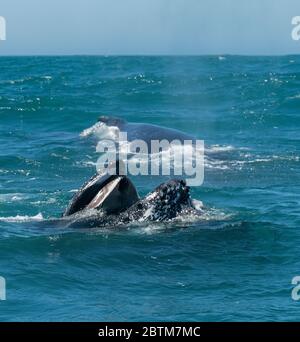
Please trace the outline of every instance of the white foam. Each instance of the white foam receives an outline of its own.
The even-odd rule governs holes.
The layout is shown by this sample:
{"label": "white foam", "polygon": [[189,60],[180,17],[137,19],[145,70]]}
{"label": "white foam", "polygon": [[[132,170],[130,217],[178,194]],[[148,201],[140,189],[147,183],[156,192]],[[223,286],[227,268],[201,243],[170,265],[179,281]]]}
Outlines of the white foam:
{"label": "white foam", "polygon": [[[249,155],[245,155],[245,157],[247,157],[250,159],[242,160],[235,160],[230,162],[231,166],[238,166],[256,163],[267,163],[272,162],[276,160],[285,161],[294,161],[298,162],[300,159],[300,157],[296,155],[294,156],[281,156],[275,155],[263,157],[259,156],[254,157],[254,156]],[[253,157],[252,158],[252,159],[249,158]]]}
{"label": "white foam", "polygon": [[202,210],[204,206],[202,201],[194,199],[192,199],[192,204],[195,209],[200,211]]}
{"label": "white foam", "polygon": [[41,221],[44,219],[42,214],[40,213],[34,216],[29,216],[27,215],[23,216],[19,215],[12,217],[0,217],[0,221],[3,222],[28,222]]}
{"label": "white foam", "polygon": [[220,209],[199,207],[195,209],[199,212],[191,211],[188,209],[184,211],[174,219],[173,220],[173,221],[183,223],[192,223],[217,222],[221,222],[225,221],[225,222],[232,218],[232,214],[222,212]]}
{"label": "white foam", "polygon": [[83,161],[79,162],[76,162],[76,165],[81,165],[91,167],[89,166],[96,167],[97,165],[97,163],[90,161]]}
{"label": "white foam", "polygon": [[20,196],[14,196],[10,199],[14,202],[17,201],[21,201],[22,199],[22,197]]}
{"label": "white foam", "polygon": [[300,94],[298,94],[293,96],[287,97],[288,100],[299,99],[300,99]]}
{"label": "white foam", "polygon": [[204,163],[206,169],[226,170],[229,169],[229,166],[227,165],[225,161],[221,160],[213,159],[206,157]]}
{"label": "white foam", "polygon": [[205,151],[207,152],[214,153],[223,152],[227,152],[236,150],[238,149],[231,145],[211,145],[211,146],[206,148]]}
{"label": "white foam", "polygon": [[0,194],[0,202],[15,202],[20,201],[26,199],[28,199],[28,196],[23,195],[25,194],[17,193],[10,193],[8,194]]}
{"label": "white foam", "polygon": [[47,200],[41,200],[29,202],[31,203],[29,204],[36,205],[48,204],[52,204],[56,203],[57,199],[56,201],[56,198],[50,197],[51,198],[47,198]]}
{"label": "white foam", "polygon": [[97,122],[97,123],[90,127],[84,130],[80,133],[80,137],[88,137],[93,135],[100,139],[108,139],[116,141],[119,135],[120,131],[118,127],[114,126],[108,126],[105,124],[101,122]]}

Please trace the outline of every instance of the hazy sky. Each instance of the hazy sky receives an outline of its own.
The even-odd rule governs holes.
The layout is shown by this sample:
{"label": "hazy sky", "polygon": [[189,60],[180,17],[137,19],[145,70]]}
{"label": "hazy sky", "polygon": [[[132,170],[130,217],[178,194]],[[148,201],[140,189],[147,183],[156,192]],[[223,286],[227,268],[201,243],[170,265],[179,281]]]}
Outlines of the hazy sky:
{"label": "hazy sky", "polygon": [[300,53],[300,41],[293,41],[291,37],[292,26],[291,21],[293,16],[300,16],[300,0],[0,0],[0,16],[6,17],[7,27],[7,41],[0,41],[0,55],[33,54],[226,54],[283,54]]}

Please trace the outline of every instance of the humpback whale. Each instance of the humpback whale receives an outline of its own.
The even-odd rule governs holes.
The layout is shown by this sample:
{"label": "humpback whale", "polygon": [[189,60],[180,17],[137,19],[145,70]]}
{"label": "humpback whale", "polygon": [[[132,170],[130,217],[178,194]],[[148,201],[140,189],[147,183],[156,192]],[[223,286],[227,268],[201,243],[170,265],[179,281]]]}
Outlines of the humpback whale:
{"label": "humpback whale", "polygon": [[201,215],[201,211],[194,207],[190,194],[190,190],[184,179],[172,179],[160,185],[143,198],[140,198],[134,185],[128,177],[123,175],[111,175],[106,172],[94,176],[80,188],[73,198],[63,214],[62,220],[65,221],[68,227],[79,227],[90,228],[112,226],[137,222],[146,222],[150,221],[159,222],[169,221],[175,218],[183,212],[193,212],[193,214]]}
{"label": "humpback whale", "polygon": [[[146,142],[149,147],[152,140],[160,140],[164,139],[170,142],[174,140],[178,140],[183,143],[186,140],[190,140],[195,141],[195,137],[176,129],[168,128],[152,124],[144,123],[140,123],[128,122],[124,119],[118,117],[108,116],[102,116],[98,117],[98,122],[89,128],[85,129],[81,134],[81,137],[85,137],[93,135],[100,135],[101,138],[105,138],[107,137],[112,138],[117,137],[118,132],[127,132],[127,138],[129,143],[135,140],[142,140]],[[108,132],[105,130],[107,129],[111,130]]]}

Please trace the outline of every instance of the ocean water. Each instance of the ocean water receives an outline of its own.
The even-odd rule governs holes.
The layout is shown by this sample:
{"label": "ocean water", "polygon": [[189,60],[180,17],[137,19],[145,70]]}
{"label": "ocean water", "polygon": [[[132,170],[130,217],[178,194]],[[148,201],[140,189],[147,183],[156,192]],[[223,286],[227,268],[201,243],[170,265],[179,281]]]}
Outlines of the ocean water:
{"label": "ocean water", "polygon": [[[267,57],[210,56],[204,57],[87,57],[0,57],[0,275],[6,279],[6,301],[0,301],[0,321],[169,321],[292,321],[300,319],[300,303],[291,299],[292,278],[300,274],[300,132],[300,56]],[[100,114],[119,116],[133,122],[151,123],[178,129],[204,140],[207,153],[204,185],[191,189],[193,198],[203,201],[209,210],[201,221],[185,219],[175,224],[151,224],[124,229],[83,231],[43,228],[41,222],[61,214],[76,189],[95,172],[97,157],[94,139],[80,137],[80,132],[94,124]],[[155,177],[138,177],[134,180],[142,196],[151,190],[161,181]]]}

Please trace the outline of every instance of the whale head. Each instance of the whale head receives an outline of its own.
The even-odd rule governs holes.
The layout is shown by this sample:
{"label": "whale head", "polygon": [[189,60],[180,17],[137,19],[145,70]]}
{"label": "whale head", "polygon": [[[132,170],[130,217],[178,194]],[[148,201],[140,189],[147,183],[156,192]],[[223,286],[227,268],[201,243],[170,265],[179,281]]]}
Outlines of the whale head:
{"label": "whale head", "polygon": [[192,202],[190,196],[189,188],[184,180],[176,179],[172,179],[158,186],[154,191],[150,193],[143,199],[139,201],[130,208],[129,209],[129,215],[133,220],[140,221],[168,221],[178,216],[184,209],[193,208]]}
{"label": "whale head", "polygon": [[104,211],[108,214],[117,214],[127,209],[139,200],[139,197],[136,188],[128,177],[119,175],[119,163],[117,166],[117,174],[112,175],[108,173],[102,174],[97,174],[88,181],[82,187],[75,195],[68,206],[63,215],[65,217],[86,209],[100,209]]}
{"label": "whale head", "polygon": [[102,123],[108,126],[112,126],[120,128],[125,124],[126,124],[126,120],[123,119],[118,117],[102,115],[98,118],[98,123]]}

